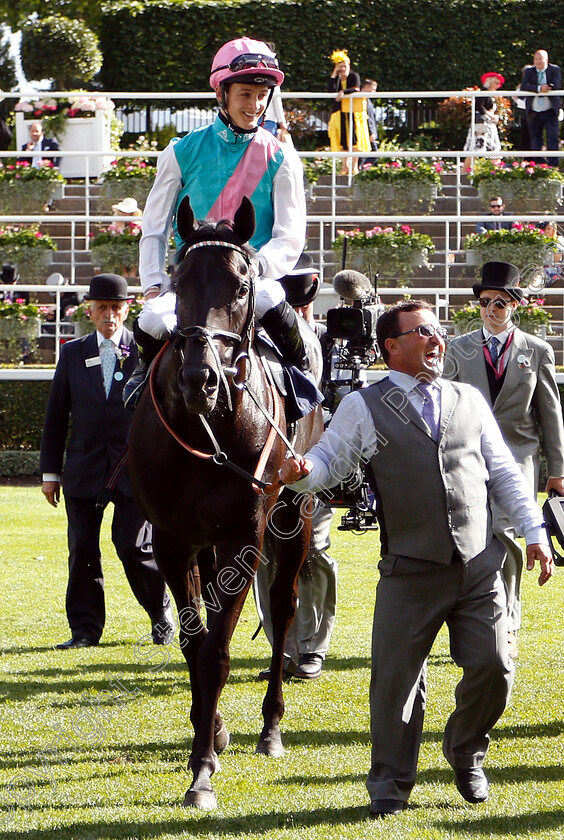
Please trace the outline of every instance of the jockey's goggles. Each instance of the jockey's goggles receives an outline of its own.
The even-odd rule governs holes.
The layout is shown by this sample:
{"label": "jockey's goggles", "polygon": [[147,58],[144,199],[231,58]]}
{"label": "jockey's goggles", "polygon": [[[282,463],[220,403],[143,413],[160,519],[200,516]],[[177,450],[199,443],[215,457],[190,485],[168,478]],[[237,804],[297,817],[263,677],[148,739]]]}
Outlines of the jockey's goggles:
{"label": "jockey's goggles", "polygon": [[221,66],[213,69],[214,73],[224,69],[228,69],[233,72],[239,72],[248,69],[258,69],[262,68],[279,69],[279,65],[277,59],[259,54],[242,54],[232,61],[230,64]]}

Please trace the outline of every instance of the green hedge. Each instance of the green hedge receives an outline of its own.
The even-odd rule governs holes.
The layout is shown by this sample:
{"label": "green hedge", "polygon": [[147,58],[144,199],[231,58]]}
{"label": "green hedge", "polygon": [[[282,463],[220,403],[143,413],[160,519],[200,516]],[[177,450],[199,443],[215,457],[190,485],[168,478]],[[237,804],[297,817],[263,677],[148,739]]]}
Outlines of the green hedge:
{"label": "green hedge", "polygon": [[460,89],[470,84],[478,84],[482,72],[494,70],[505,74],[507,87],[517,86],[523,65],[530,62],[534,49],[546,48],[554,62],[561,63],[564,32],[564,0],[431,0],[374,2],[370,0],[307,0],[299,3],[288,0],[227,0],[220,2],[157,0],[141,3],[134,0],[106,4],[102,17],[100,38],[104,61],[101,73],[103,86],[111,90],[207,90],[211,58],[221,44],[242,34],[274,42],[287,76],[285,87],[289,90],[324,90],[331,67],[328,57],[335,48],[347,49],[355,69],[363,76],[377,78],[381,90],[419,90]]}
{"label": "green hedge", "polygon": [[39,476],[39,451],[0,451],[0,477],[27,476]]}
{"label": "green hedge", "polygon": [[0,386],[0,451],[11,450],[39,450],[41,442],[44,416],[51,382],[47,381],[1,381]]}

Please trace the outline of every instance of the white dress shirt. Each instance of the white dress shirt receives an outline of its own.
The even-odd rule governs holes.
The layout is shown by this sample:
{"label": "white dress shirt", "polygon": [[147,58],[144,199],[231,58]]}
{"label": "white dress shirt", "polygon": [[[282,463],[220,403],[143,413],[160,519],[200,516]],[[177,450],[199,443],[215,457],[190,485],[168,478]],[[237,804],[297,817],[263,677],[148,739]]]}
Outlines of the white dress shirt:
{"label": "white dress shirt", "polygon": [[[312,473],[290,486],[297,492],[317,491],[335,486],[361,461],[368,462],[378,449],[379,440],[372,416],[367,404],[358,392],[352,392],[341,401],[329,426],[318,443],[306,455],[313,465]],[[528,544],[537,543],[548,544],[541,513],[520,470],[503,439],[497,423],[484,398],[475,388],[476,413],[481,414],[482,426],[480,446],[489,473],[488,492],[512,523],[517,532],[524,535]],[[407,398],[421,416],[423,400],[416,388],[418,380],[404,373],[389,370],[389,378],[392,384],[406,392]],[[442,382],[439,378],[436,382],[438,388],[442,388]]]}

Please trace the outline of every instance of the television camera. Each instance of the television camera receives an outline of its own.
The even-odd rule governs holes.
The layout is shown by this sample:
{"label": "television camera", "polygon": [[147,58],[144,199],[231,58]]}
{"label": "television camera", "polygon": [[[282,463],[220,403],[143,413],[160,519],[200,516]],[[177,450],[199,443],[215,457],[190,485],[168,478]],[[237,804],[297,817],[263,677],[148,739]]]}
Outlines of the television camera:
{"label": "television camera", "polygon": [[[327,311],[327,338],[333,342],[330,381],[325,382],[325,406],[332,416],[340,399],[345,393],[362,388],[365,381],[360,373],[375,362],[379,354],[376,336],[376,323],[385,308],[369,278],[357,271],[344,269],[335,275],[333,282],[334,289],[344,301],[351,301]],[[370,489],[370,465],[362,464],[346,477],[340,484],[323,494],[323,500],[334,507],[348,508],[348,512],[342,516],[339,530],[363,531],[376,530],[378,526]],[[350,376],[343,378],[340,371],[350,371]],[[334,378],[333,371],[338,372]]]}

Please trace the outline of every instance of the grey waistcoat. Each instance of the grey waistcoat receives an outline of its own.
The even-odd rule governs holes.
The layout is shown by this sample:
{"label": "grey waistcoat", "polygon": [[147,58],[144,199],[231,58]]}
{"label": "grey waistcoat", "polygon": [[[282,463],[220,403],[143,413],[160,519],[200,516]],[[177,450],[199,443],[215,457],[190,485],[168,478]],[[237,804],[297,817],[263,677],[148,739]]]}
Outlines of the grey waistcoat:
{"label": "grey waistcoat", "polygon": [[359,391],[373,417],[379,440],[378,450],[371,459],[376,482],[383,554],[401,555],[446,564],[450,563],[455,547],[465,563],[484,550],[491,540],[491,522],[487,493],[488,470],[480,448],[481,414],[477,409],[473,387],[441,380],[441,415],[438,443],[432,439],[427,425],[408,401],[405,393],[386,379],[370,387]]}

